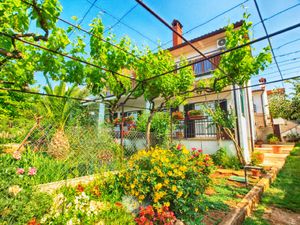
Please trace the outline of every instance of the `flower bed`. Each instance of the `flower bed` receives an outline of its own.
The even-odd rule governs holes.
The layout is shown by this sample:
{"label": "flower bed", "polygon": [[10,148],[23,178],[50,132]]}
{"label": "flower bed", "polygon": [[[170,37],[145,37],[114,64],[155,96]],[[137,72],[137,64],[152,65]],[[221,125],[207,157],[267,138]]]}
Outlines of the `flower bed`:
{"label": "flower bed", "polygon": [[[28,155],[4,155],[7,162],[1,172],[5,185],[1,185],[0,223],[27,224],[167,224],[174,224],[178,219],[187,224],[199,224],[207,214],[217,209],[225,209],[226,205],[223,201],[236,198],[232,189],[219,183],[215,187],[215,181],[212,182],[211,174],[214,168],[211,158],[199,149],[194,148],[190,151],[179,145],[170,149],[162,149],[156,148],[149,151],[141,151],[134,155],[119,172],[114,175],[102,177],[87,184],[78,184],[74,186],[64,187],[58,189],[52,193],[39,193],[34,185],[45,179],[42,175],[42,169],[37,165],[32,165]],[[206,193],[212,186],[217,194],[212,196]],[[35,153],[31,153],[29,157],[37,157]],[[225,194],[227,198],[218,198]]]}

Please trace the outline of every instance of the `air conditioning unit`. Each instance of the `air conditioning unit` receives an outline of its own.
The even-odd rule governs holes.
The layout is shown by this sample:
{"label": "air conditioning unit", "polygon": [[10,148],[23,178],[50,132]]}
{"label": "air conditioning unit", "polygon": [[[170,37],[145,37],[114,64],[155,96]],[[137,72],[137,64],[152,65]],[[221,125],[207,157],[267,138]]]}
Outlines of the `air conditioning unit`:
{"label": "air conditioning unit", "polygon": [[220,38],[222,39],[218,39],[217,42],[217,48],[225,48],[226,40],[225,38]]}

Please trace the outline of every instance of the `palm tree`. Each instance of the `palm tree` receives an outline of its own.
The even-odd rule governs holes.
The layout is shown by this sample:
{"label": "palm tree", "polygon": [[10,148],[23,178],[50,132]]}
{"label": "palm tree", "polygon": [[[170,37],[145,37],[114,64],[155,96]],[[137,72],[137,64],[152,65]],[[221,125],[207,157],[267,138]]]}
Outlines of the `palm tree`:
{"label": "palm tree", "polygon": [[59,98],[48,96],[44,98],[41,102],[42,108],[45,112],[47,119],[49,119],[53,127],[55,127],[55,132],[48,146],[47,152],[52,156],[58,159],[65,159],[68,155],[70,148],[69,140],[65,134],[65,126],[70,117],[71,113],[79,103],[78,101],[70,99],[71,98],[82,97],[87,95],[86,89],[80,89],[76,84],[68,88],[66,83],[61,81],[58,85],[53,88],[51,84],[47,78],[47,86],[43,88],[48,95],[54,95],[63,96],[66,98]]}

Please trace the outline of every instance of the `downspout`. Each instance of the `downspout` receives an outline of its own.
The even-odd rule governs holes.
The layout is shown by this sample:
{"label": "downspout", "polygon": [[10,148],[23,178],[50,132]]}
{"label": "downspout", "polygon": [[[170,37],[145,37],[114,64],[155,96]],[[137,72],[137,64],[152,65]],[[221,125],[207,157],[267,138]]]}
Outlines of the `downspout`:
{"label": "downspout", "polygon": [[263,117],[264,127],[266,127],[265,113],[264,105],[263,96],[264,90],[261,94],[261,99],[262,109]]}
{"label": "downspout", "polygon": [[234,103],[236,118],[236,122],[237,138],[238,141],[239,147],[241,143],[240,142],[239,126],[238,119],[237,102],[236,95],[235,84],[233,84],[233,89],[234,99]]}
{"label": "downspout", "polygon": [[253,132],[253,129],[251,120],[252,120],[251,116],[250,107],[249,97],[248,88],[246,90],[247,103],[248,109],[248,115],[250,128],[250,132],[251,146],[251,150],[253,153],[254,149],[254,145],[253,134],[252,136]]}

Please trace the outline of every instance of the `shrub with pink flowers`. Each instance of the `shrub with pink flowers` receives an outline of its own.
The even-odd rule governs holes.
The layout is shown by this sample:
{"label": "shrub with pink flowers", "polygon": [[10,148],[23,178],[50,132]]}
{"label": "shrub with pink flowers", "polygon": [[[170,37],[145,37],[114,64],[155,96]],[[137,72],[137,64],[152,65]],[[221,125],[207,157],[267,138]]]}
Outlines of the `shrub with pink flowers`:
{"label": "shrub with pink flowers", "polygon": [[141,207],[140,210],[138,217],[135,220],[138,225],[172,225],[175,223],[176,219],[175,213],[171,211],[168,207],[164,206],[160,208],[157,208],[157,209],[150,205],[149,205],[145,207]]}

